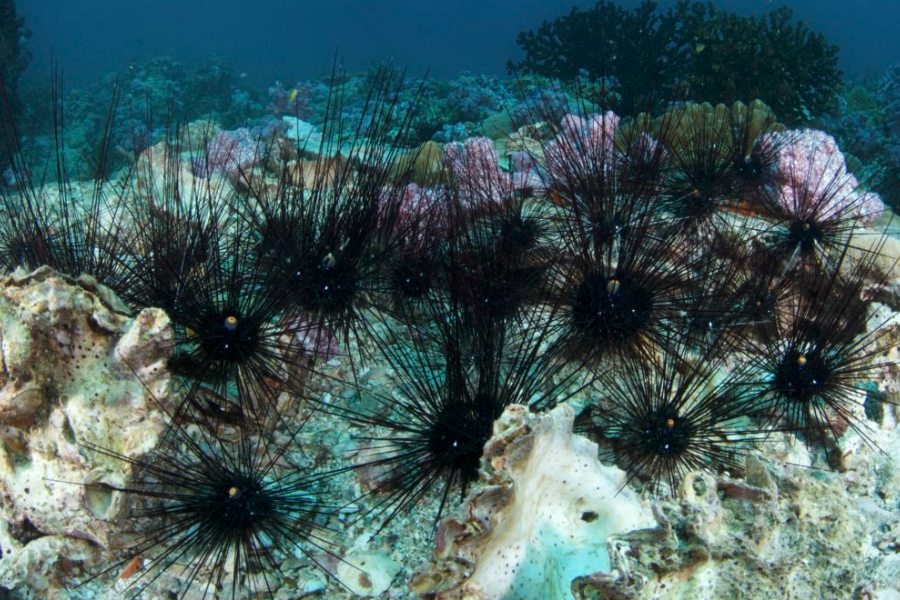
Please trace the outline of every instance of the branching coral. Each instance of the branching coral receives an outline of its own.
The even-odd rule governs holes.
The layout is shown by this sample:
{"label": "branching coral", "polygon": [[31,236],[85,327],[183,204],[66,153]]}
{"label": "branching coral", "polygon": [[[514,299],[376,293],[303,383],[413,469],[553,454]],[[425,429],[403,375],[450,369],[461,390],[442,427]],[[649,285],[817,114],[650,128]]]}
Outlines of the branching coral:
{"label": "branching coral", "polygon": [[810,30],[805,23],[793,20],[792,11],[786,7],[780,7],[761,17],[748,17],[732,14],[708,4],[680,2],[675,9],[683,26],[682,35],[687,43],[692,44],[688,86],[690,95],[698,100],[730,103],[740,100],[747,101],[758,98],[768,103],[784,122],[794,123],[805,121],[836,109],[837,93],[841,85],[841,73],[838,67],[838,47],[827,40],[824,35]]}
{"label": "branching coral", "polygon": [[[0,5],[0,87],[4,88],[0,92],[7,94],[13,109],[17,111],[19,99],[17,94],[19,78],[32,58],[22,45],[23,38],[28,31],[24,24],[24,18],[18,17],[14,0],[1,0]],[[4,133],[0,129],[0,148],[4,140]],[[6,157],[0,156],[0,166],[4,163]]]}
{"label": "branching coral", "polygon": [[690,55],[688,46],[679,35],[680,22],[673,12],[659,13],[655,2],[646,1],[633,11],[628,11],[611,1],[602,0],[586,11],[574,7],[570,13],[551,21],[544,21],[536,31],[523,31],[516,40],[526,54],[521,62],[508,62],[509,70],[573,80],[583,72],[592,78],[614,76],[619,84],[617,90],[622,96],[621,109],[627,111],[646,106],[650,101],[648,94],[667,96],[674,93],[680,79],[687,71]]}
{"label": "branching coral", "polygon": [[718,9],[711,4],[680,2],[665,12],[657,11],[657,3],[646,1],[634,11],[628,11],[607,0],[602,0],[588,10],[574,9],[568,14],[543,23],[536,31],[521,32],[517,40],[525,55],[520,63],[509,63],[509,69],[572,80],[583,70],[592,78],[614,76],[621,85],[622,107],[628,110],[650,106],[655,101],[687,96],[702,101],[731,103],[759,98],[769,103],[782,118],[791,122],[804,121],[834,109],[841,75],[837,67],[837,46],[829,43],[823,35],[809,30],[805,24],[792,21],[792,12],[784,6],[760,18],[734,15]]}

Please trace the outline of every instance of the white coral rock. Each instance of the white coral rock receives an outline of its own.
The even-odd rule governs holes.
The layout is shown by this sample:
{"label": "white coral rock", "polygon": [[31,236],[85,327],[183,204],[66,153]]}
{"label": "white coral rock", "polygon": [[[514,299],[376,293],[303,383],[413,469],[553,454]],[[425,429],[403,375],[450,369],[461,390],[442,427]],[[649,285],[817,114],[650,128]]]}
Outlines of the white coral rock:
{"label": "white coral rock", "polygon": [[[27,576],[16,571],[37,563],[54,564],[71,545],[64,540],[79,538],[111,546],[123,545],[115,518],[122,508],[119,496],[99,487],[86,487],[79,484],[103,481],[120,485],[129,479],[130,465],[86,449],[86,442],[127,457],[140,457],[158,444],[164,429],[162,412],[155,400],[166,401],[169,376],[163,364],[172,344],[172,332],[167,315],[158,309],[147,309],[132,318],[112,292],[88,278],[73,280],[45,267],[29,274],[18,273],[0,280],[0,457],[0,518],[11,526],[0,528],[0,547],[5,552],[0,567],[0,586]],[[11,530],[29,531],[19,540]],[[42,542],[49,535],[60,542]],[[15,556],[23,551],[27,555],[20,560]]]}
{"label": "white coral rock", "polygon": [[[563,405],[544,415],[531,415],[525,406],[510,406],[495,426],[495,435],[485,447],[485,463],[481,478],[466,503],[467,520],[446,519],[439,528],[437,556],[432,571],[418,574],[410,585],[415,591],[435,593],[440,600],[475,598],[514,600],[571,600],[571,582],[580,575],[612,570],[607,541],[616,534],[655,525],[652,515],[631,490],[623,487],[625,476],[620,469],[599,463],[596,444],[573,433],[574,410]],[[465,573],[458,570],[461,564],[472,565]]]}

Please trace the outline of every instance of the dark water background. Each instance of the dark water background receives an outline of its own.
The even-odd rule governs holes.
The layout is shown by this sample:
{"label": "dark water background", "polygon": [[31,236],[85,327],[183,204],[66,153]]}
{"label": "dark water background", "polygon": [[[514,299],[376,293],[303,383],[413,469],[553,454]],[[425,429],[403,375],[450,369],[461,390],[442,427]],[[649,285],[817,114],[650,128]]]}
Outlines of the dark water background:
{"label": "dark water background", "polygon": [[[427,68],[437,78],[450,78],[465,70],[503,75],[507,59],[520,57],[515,41],[518,31],[537,27],[542,20],[567,12],[572,5],[591,6],[594,1],[550,0],[260,0],[253,2],[234,0],[18,0],[17,9],[35,35],[27,44],[34,58],[26,79],[39,80],[47,75],[51,47],[65,69],[69,84],[93,83],[103,75],[163,54],[192,66],[215,54],[232,62],[248,83],[263,86],[277,79],[291,81],[320,74],[329,68],[335,51],[339,48],[351,69],[389,58],[421,75]],[[741,14],[757,14],[785,4],[794,10],[796,19],[807,21],[841,46],[842,66],[849,75],[877,74],[892,62],[900,62],[900,0],[717,0],[714,5]],[[637,6],[641,0],[619,0],[623,6]],[[659,2],[665,7],[675,0]]]}

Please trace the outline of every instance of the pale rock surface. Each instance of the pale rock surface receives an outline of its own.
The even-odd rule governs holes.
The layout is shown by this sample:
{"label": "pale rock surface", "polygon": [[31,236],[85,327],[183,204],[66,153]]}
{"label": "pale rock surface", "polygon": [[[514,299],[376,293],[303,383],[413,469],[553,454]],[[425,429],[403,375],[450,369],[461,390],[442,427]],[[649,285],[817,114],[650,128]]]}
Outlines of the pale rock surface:
{"label": "pale rock surface", "polygon": [[0,550],[0,586],[29,584],[34,590],[58,590],[63,569],[52,572],[49,566],[81,561],[93,546],[88,541],[109,547],[124,545],[117,528],[128,525],[128,519],[113,520],[123,512],[121,496],[99,488],[80,485],[93,482],[126,483],[131,472],[127,463],[88,450],[88,443],[128,457],[140,457],[156,446],[164,430],[161,405],[167,401],[169,377],[164,362],[172,344],[172,332],[167,315],[158,309],[147,309],[132,317],[110,291],[89,278],[74,280],[45,267],[29,274],[19,272],[0,280],[0,497]]}
{"label": "pale rock surface", "polygon": [[481,477],[464,505],[465,519],[446,519],[438,530],[436,557],[430,570],[416,575],[410,587],[421,593],[435,593],[438,600],[468,599],[571,600],[571,581],[580,574],[611,570],[613,563],[609,551],[617,534],[654,524],[651,513],[631,489],[624,488],[625,474],[618,468],[599,463],[596,444],[572,432],[574,413],[571,407],[563,405],[544,415],[532,415],[525,406],[514,405],[495,423],[494,436],[485,447]]}

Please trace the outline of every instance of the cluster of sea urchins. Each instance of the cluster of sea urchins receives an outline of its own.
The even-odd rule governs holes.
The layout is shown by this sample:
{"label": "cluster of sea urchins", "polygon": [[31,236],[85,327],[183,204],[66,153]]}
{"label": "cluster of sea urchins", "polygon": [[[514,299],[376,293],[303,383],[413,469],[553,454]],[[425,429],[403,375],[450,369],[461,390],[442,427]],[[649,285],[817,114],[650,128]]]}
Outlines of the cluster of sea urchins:
{"label": "cluster of sea urchins", "polygon": [[[319,566],[337,554],[328,517],[341,507],[329,499],[329,481],[355,470],[364,482],[359,520],[372,519],[380,529],[421,501],[436,501],[435,523],[478,477],[483,447],[506,406],[523,403],[538,411],[572,400],[583,409],[578,423],[599,442],[603,456],[625,469],[629,483],[659,493],[677,486],[687,470],[741,470],[740,456],[758,439],[783,431],[813,448],[829,444],[849,427],[867,438],[859,384],[877,380],[883,371],[887,328],[873,317],[872,301],[886,285],[881,235],[867,228],[885,209],[851,174],[833,139],[816,131],[784,131],[760,102],[728,108],[688,104],[628,120],[587,106],[557,122],[532,122],[507,140],[508,166],[502,164],[491,140],[477,137],[443,147],[440,176],[417,182],[422,156],[406,144],[416,113],[401,109],[398,81],[384,72],[377,78],[359,123],[343,121],[341,86],[333,86],[320,148],[259,140],[252,167],[235,164],[228,183],[215,175],[210,150],[191,157],[188,178],[178,129],[113,182],[104,179],[109,138],[103,139],[90,197],[72,195],[62,159],[56,166],[58,192],[50,202],[45,183],[35,181],[10,130],[13,183],[3,190],[0,259],[6,270],[47,265],[72,276],[94,274],[135,309],[155,305],[168,311],[176,331],[168,366],[180,384],[176,403],[163,405],[170,426],[161,446],[142,459],[128,458],[82,439],[86,450],[132,464],[133,481],[105,488],[133,497],[140,532],[129,554],[94,577],[139,564],[131,587],[141,591],[177,565],[182,583],[178,598],[191,586],[234,597],[274,591],[282,559],[299,551]],[[283,456],[305,442],[297,401],[358,431],[360,450],[351,466],[314,472],[284,465]],[[390,388],[325,404],[305,392],[310,376],[334,377],[326,362],[340,354],[360,390],[364,367],[381,361],[389,366]],[[61,102],[57,141],[62,146]]]}

